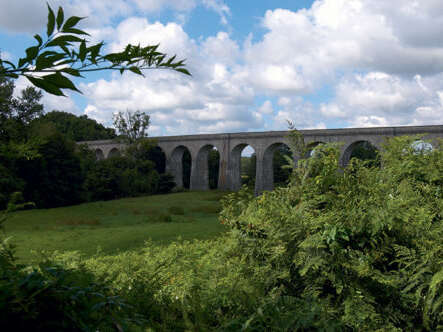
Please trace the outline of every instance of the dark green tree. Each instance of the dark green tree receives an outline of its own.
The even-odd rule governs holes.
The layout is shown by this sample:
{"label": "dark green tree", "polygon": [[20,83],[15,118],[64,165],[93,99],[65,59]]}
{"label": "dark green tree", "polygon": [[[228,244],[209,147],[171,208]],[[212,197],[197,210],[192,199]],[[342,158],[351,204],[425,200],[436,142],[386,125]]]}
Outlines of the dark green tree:
{"label": "dark green tree", "polygon": [[144,112],[138,110],[134,112],[128,110],[125,112],[119,112],[114,115],[114,126],[117,130],[119,134],[119,139],[120,139],[129,144],[132,144],[142,139],[146,139],[148,135],[147,131],[149,127],[150,123],[150,116]]}
{"label": "dark green tree", "polygon": [[88,118],[86,115],[77,116],[71,113],[59,111],[52,111],[40,117],[36,122],[45,122],[52,123],[57,130],[68,138],[74,141],[104,140],[108,139],[112,139],[116,137],[115,130],[111,128],[107,128],[100,124],[96,120]]}

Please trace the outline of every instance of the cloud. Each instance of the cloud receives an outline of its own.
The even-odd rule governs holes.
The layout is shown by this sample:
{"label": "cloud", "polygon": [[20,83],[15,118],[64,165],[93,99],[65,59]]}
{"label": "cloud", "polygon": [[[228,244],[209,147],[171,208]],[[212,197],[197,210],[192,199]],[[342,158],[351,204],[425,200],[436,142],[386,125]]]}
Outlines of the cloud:
{"label": "cloud", "polygon": [[108,80],[103,79],[80,86],[88,101],[87,113],[100,121],[109,123],[113,112],[127,109],[144,111],[150,114],[157,131],[167,134],[206,132],[243,131],[252,128],[260,129],[265,125],[262,115],[250,107],[254,101],[254,92],[244,81],[242,75],[238,73],[238,67],[236,60],[240,53],[238,45],[225,32],[221,32],[198,43],[189,37],[180,25],[173,23],[150,22],[144,18],[129,18],[117,26],[113,34],[114,40],[110,45],[111,50],[120,49],[127,43],[146,45],[160,44],[160,51],[170,54],[178,54],[179,58],[187,57],[188,68],[194,76],[190,77],[168,70],[158,70],[148,71],[145,78],[129,74],[115,74]]}
{"label": "cloud", "polygon": [[[163,0],[127,0],[86,2],[78,0],[62,0],[54,3],[64,3],[68,11],[77,6],[82,15],[88,15],[92,20],[88,28],[96,38],[107,40],[109,51],[121,50],[128,43],[145,45],[160,43],[160,51],[186,59],[192,78],[166,70],[147,71],[147,79],[133,75],[117,75],[79,86],[86,96],[86,113],[104,123],[110,123],[114,111],[130,109],[145,111],[152,115],[154,133],[170,134],[259,130],[287,130],[287,120],[292,120],[298,128],[322,128],[340,123],[346,126],[410,125],[419,124],[440,124],[443,113],[443,53],[443,3],[439,0],[415,1],[391,0],[315,0],[311,8],[294,11],[286,9],[268,10],[261,19],[263,36],[250,36],[244,41],[234,40],[227,31],[220,31],[212,36],[196,40],[189,36],[181,22],[186,21],[186,16],[199,5],[218,13],[223,24],[227,24],[232,11],[222,0],[167,1]],[[34,21],[24,22],[23,27],[16,27],[20,9],[15,1],[0,14],[0,26],[27,30]],[[177,17],[183,17],[177,22],[157,22],[150,19],[151,15],[166,10],[175,12]],[[23,0],[17,0],[26,13],[28,9],[45,18],[46,10],[42,4]],[[332,95],[322,96],[324,90],[333,91]],[[258,99],[262,104],[256,107]]]}
{"label": "cloud", "polygon": [[[189,13],[198,6],[203,6],[209,10],[215,11],[220,17],[222,24],[227,24],[230,13],[229,7],[222,0],[111,0],[96,0],[92,1],[74,0],[47,0],[51,7],[55,10],[62,5],[66,17],[75,15],[88,18],[81,24],[86,28],[93,29],[106,27],[111,24],[114,19],[120,19],[134,15],[140,14],[145,15],[157,14],[166,10],[170,10],[174,12],[179,22],[185,23],[186,19],[183,15]],[[42,30],[46,23],[47,19],[47,9],[45,1],[27,0],[0,0],[0,27],[11,32],[34,32]]]}
{"label": "cloud", "polygon": [[321,105],[320,112],[327,118],[339,118],[346,119],[350,126],[361,127],[374,126],[440,124],[443,114],[443,73],[424,78],[416,77],[412,80],[391,74],[376,72],[370,72],[363,75],[354,75],[342,78],[336,89],[336,97],[333,102]]}
{"label": "cloud", "polygon": [[[296,12],[284,9],[268,10],[262,20],[262,24],[266,31],[262,39],[255,43],[248,41],[245,45],[245,60],[251,83],[259,90],[265,92],[304,94],[313,92],[325,84],[333,84],[339,75],[355,71],[376,71],[403,76],[430,75],[443,71],[443,36],[436,27],[443,25],[443,3],[431,0],[422,2],[412,1],[336,0],[316,0],[310,9],[303,9]],[[422,25],[429,34],[425,37],[421,30]],[[414,17],[415,25],[409,20]],[[406,35],[404,31],[412,32]],[[417,31],[414,35],[412,30]]]}
{"label": "cloud", "polygon": [[[64,93],[68,96],[66,97],[62,97],[51,95],[43,91],[43,96],[40,102],[44,105],[44,111],[49,112],[55,110],[70,112],[79,115],[82,113],[79,107],[77,106],[72,98],[72,94],[68,92]],[[32,84],[24,77],[19,77],[15,82],[14,96],[17,97],[21,95],[21,91]]]}

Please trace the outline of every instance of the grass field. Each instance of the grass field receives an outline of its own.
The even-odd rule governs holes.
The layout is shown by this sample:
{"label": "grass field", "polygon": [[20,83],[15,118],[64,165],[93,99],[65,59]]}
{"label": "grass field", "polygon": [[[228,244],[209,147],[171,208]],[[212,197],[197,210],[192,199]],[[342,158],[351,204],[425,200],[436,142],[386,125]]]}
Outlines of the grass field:
{"label": "grass field", "polygon": [[104,254],[111,254],[141,248],[146,240],[150,239],[160,245],[167,244],[180,238],[184,240],[213,238],[225,231],[224,226],[220,224],[217,217],[220,209],[219,200],[225,193],[214,191],[210,192],[188,192],[123,199],[103,202],[96,202],[61,208],[23,211],[12,213],[5,224],[6,235],[12,237],[10,241],[17,246],[17,256],[21,262],[31,263],[40,260],[42,256],[42,251],[49,252],[56,251],[78,251],[88,256],[100,251]]}

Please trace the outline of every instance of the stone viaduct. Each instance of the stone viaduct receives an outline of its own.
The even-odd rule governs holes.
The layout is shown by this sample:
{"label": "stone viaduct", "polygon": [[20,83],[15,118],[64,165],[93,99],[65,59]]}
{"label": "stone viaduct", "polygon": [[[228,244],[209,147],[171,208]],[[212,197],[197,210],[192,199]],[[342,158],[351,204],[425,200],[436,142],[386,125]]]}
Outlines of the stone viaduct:
{"label": "stone viaduct", "polygon": [[[273,153],[283,144],[288,144],[288,131],[271,131],[267,132],[253,132],[175,136],[153,137],[166,155],[166,171],[174,175],[178,188],[183,186],[183,175],[182,158],[186,148],[189,152],[192,160],[190,186],[191,190],[209,190],[208,169],[208,152],[215,147],[220,153],[218,188],[222,190],[238,190],[241,186],[240,162],[242,150],[249,145],[256,151],[256,184],[255,191],[259,193],[265,190],[273,190]],[[350,158],[353,148],[362,142],[369,142],[378,149],[386,138],[395,136],[423,134],[425,139],[430,139],[433,145],[437,143],[437,137],[443,138],[443,125],[425,126],[385,127],[309,130],[301,130],[307,145],[313,147],[319,143],[336,142],[342,143],[341,150],[341,164],[346,165]],[[106,158],[123,150],[126,146],[111,140],[95,141],[79,142],[79,144],[87,144],[89,148],[95,150],[98,159]]]}

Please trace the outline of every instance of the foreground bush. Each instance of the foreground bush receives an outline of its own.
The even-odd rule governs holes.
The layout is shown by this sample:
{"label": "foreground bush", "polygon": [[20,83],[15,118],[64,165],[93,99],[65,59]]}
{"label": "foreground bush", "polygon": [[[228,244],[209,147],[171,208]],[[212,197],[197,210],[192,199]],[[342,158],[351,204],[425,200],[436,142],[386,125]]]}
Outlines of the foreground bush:
{"label": "foreground bush", "polygon": [[[380,157],[382,168],[368,167],[368,163],[353,159],[344,171],[339,170],[338,149],[332,146],[319,147],[315,157],[301,162],[293,176],[293,185],[270,192],[253,199],[244,191],[231,195],[225,200],[221,220],[235,229],[234,234],[246,259],[256,266],[267,269],[266,289],[268,302],[247,322],[251,328],[274,328],[279,330],[308,329],[322,330],[389,331],[421,330],[434,331],[443,328],[443,153],[441,147],[431,152],[419,152],[410,147],[414,138],[397,138],[388,143]],[[282,327],[282,317],[290,318]]]}

